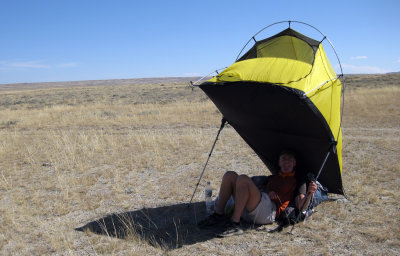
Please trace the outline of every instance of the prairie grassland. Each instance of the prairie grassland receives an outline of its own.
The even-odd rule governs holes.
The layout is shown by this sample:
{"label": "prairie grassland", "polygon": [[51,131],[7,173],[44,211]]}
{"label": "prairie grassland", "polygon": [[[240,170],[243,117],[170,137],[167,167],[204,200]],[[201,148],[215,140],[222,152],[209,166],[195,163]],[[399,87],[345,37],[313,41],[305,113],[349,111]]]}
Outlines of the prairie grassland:
{"label": "prairie grassland", "polygon": [[[353,76],[346,95],[343,125],[343,180],[350,202],[331,201],[323,203],[307,223],[296,225],[293,236],[284,232],[271,234],[251,229],[242,236],[223,239],[209,237],[198,239],[181,228],[179,223],[169,223],[176,231],[170,241],[160,239],[155,235],[147,237],[140,234],[129,219],[143,208],[155,212],[167,209],[169,215],[182,214],[173,211],[174,207],[182,209],[182,204],[189,201],[220,124],[220,115],[214,106],[198,88],[193,90],[185,84],[178,83],[55,88],[44,88],[19,91],[2,90],[0,96],[0,255],[159,255],[163,254],[178,255],[198,254],[217,255],[239,254],[256,255],[301,255],[305,254],[320,255],[400,255],[399,203],[400,199],[400,158],[400,80],[391,81],[387,86],[351,86],[358,78]],[[202,202],[204,182],[209,180],[216,191],[223,173],[228,169],[251,175],[258,175],[266,171],[263,164],[229,125],[222,133],[195,197],[194,202]],[[107,233],[102,235],[92,231],[80,232],[74,230],[90,223],[100,223],[103,218],[114,214],[127,217],[122,220],[126,229],[123,237]],[[198,232],[195,228],[188,232]]]}

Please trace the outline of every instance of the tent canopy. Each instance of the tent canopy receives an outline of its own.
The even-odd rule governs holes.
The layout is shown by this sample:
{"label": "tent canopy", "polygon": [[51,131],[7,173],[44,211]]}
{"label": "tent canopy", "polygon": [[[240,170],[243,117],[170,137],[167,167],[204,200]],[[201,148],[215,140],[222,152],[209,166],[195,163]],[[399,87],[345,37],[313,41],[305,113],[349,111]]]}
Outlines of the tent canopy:
{"label": "tent canopy", "polygon": [[252,48],[245,53],[234,63],[219,74],[199,86],[214,103],[228,122],[255,152],[274,174],[279,170],[277,165],[279,152],[285,149],[293,150],[296,154],[297,163],[296,172],[303,173],[311,172],[317,175],[328,153],[331,152],[319,176],[319,180],[331,193],[344,194],[341,176],[342,170],[342,138],[340,126],[341,112],[341,98],[342,84],[332,67],[325,53],[322,43],[303,35],[293,29],[289,28],[273,36],[256,42]]}

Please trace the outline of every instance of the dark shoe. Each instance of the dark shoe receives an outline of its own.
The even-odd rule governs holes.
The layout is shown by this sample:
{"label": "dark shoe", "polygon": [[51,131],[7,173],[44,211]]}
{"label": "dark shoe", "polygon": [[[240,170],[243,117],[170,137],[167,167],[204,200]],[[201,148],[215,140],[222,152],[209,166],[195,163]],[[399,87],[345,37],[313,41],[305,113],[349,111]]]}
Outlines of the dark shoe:
{"label": "dark shoe", "polygon": [[220,215],[216,213],[213,213],[213,214],[204,219],[198,223],[198,226],[201,227],[208,227],[212,226],[221,225],[225,224],[227,220],[227,217],[224,215]]}
{"label": "dark shoe", "polygon": [[217,235],[217,237],[221,237],[220,238],[224,237],[228,237],[232,236],[239,235],[243,234],[244,232],[239,221],[239,223],[236,223],[232,221],[230,221],[227,225],[225,231]]}

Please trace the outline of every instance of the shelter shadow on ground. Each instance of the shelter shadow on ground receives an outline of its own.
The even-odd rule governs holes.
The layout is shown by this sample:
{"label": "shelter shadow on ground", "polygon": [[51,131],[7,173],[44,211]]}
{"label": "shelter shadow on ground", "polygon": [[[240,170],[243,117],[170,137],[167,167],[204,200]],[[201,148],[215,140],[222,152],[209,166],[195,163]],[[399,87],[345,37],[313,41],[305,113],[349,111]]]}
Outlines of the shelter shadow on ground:
{"label": "shelter shadow on ground", "polygon": [[160,247],[168,249],[175,249],[183,246],[205,241],[215,238],[215,234],[223,231],[219,228],[199,229],[196,223],[205,216],[204,210],[205,206],[205,202],[198,202],[193,204],[185,203],[172,205],[153,208],[145,208],[134,211],[109,215],[103,218],[96,220],[76,229],[78,231],[90,231],[94,233],[124,239],[133,238],[137,238],[147,242],[154,247]]}

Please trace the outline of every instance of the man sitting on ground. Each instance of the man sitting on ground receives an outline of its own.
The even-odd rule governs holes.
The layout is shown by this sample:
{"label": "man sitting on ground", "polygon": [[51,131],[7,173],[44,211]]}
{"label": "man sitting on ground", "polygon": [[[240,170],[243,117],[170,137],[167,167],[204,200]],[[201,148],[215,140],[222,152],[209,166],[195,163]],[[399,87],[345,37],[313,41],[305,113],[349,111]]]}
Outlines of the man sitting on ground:
{"label": "man sitting on ground", "polygon": [[269,176],[267,182],[264,186],[261,191],[257,187],[254,183],[251,178],[245,175],[239,175],[235,172],[231,171],[226,172],[223,177],[220,188],[219,197],[217,204],[215,213],[199,223],[199,226],[205,227],[223,223],[227,220],[224,214],[225,205],[232,195],[235,202],[234,211],[225,231],[218,236],[223,237],[244,234],[240,224],[240,218],[255,224],[267,224],[272,223],[287,206],[292,198],[293,199],[296,186],[296,181],[294,168],[296,164],[295,155],[288,151],[284,151],[280,154],[278,163],[280,168],[279,174]]}

